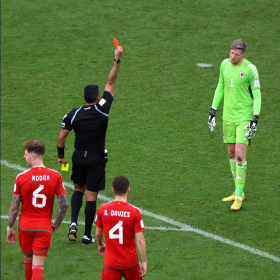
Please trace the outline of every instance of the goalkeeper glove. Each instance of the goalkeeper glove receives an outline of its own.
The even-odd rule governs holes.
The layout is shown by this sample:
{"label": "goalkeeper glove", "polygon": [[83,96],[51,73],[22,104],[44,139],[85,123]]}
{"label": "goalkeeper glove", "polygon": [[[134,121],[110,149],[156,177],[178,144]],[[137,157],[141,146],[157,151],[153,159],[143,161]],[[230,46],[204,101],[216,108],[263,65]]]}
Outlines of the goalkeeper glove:
{"label": "goalkeeper glove", "polygon": [[215,119],[215,115],[217,111],[217,108],[211,107],[211,108],[208,121],[208,125],[211,132],[215,131],[214,130],[215,124],[216,126]]}
{"label": "goalkeeper glove", "polygon": [[259,117],[256,115],[255,114],[252,118],[252,121],[245,126],[244,129],[246,129],[246,131],[245,136],[246,136],[248,140],[252,139],[255,135],[257,129],[258,119]]}

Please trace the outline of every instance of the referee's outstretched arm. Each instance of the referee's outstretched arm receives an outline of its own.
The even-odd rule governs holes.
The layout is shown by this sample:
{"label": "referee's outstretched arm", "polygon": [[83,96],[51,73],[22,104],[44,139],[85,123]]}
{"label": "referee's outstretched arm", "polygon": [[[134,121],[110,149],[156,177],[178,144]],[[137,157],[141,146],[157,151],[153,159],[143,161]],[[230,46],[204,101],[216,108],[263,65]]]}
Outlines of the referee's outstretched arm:
{"label": "referee's outstretched arm", "polygon": [[118,74],[120,59],[122,55],[123,51],[122,47],[120,46],[118,46],[115,51],[115,58],[114,63],[109,75],[107,83],[105,87],[105,91],[106,91],[110,92],[113,97],[113,91],[115,82]]}

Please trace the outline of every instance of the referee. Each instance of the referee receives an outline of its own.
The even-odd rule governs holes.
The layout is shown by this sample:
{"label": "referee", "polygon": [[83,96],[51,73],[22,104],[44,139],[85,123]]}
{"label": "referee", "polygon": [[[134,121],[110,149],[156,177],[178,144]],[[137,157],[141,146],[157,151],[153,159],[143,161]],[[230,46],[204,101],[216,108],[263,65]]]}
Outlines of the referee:
{"label": "referee", "polygon": [[99,87],[96,85],[89,85],[84,88],[84,97],[86,105],[72,110],[69,114],[65,115],[61,124],[62,128],[59,135],[57,144],[58,152],[58,164],[67,164],[64,154],[65,140],[71,130],[74,129],[75,135],[75,150],[72,157],[72,174],[71,179],[74,183],[75,188],[71,200],[71,223],[68,234],[69,241],[77,241],[77,222],[80,209],[82,205],[83,197],[86,189],[85,224],[85,232],[81,243],[85,245],[96,242],[96,240],[91,234],[92,226],[96,211],[96,203],[98,192],[105,189],[105,170],[107,157],[104,151],[106,134],[108,123],[108,117],[113,99],[113,91],[119,68],[120,59],[124,50],[119,45],[115,51],[115,58],[114,63],[108,78],[102,98],[100,100]]}

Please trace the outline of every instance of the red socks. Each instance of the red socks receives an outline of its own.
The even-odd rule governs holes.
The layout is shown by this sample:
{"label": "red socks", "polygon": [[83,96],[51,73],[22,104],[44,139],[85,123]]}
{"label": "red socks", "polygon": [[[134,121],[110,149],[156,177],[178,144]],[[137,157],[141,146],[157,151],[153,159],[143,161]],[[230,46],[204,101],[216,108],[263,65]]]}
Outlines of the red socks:
{"label": "red socks", "polygon": [[44,266],[32,266],[32,271],[33,271],[31,280],[42,280],[43,278],[43,272]]}
{"label": "red socks", "polygon": [[28,260],[24,259],[25,267],[25,279],[27,280],[31,280],[32,276],[32,260]]}

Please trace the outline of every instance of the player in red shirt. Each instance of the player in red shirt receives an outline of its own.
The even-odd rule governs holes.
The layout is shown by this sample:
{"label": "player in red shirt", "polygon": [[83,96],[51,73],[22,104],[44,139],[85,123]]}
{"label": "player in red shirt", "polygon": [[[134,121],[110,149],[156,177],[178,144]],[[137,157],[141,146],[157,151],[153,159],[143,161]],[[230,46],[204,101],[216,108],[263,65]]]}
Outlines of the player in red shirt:
{"label": "player in red shirt", "polygon": [[[95,222],[96,228],[96,236],[99,247],[99,251],[101,255],[105,254],[103,270],[101,280],[120,280],[123,276],[125,279],[134,280],[141,279],[147,273],[147,268],[146,247],[143,232],[145,229],[141,213],[139,209],[127,203],[127,197],[130,190],[128,178],[122,176],[114,178],[112,191],[115,193],[115,201],[101,205],[98,211]],[[136,235],[136,243],[142,259],[142,265],[139,261],[136,249],[135,238]],[[106,239],[106,245],[103,241],[103,231]]]}
{"label": "player in red shirt", "polygon": [[[7,241],[14,244],[16,239],[16,234],[13,228],[19,210],[20,202],[22,202],[19,226],[18,227],[19,242],[24,255],[25,269],[25,276],[26,280],[39,280],[43,279],[43,269],[48,250],[51,246],[51,237],[54,232],[60,225],[65,215],[68,208],[68,203],[62,177],[57,171],[46,168],[43,163],[43,158],[45,151],[45,147],[43,143],[37,140],[32,140],[24,143],[25,153],[24,157],[28,165],[32,168],[20,174],[16,177],[13,194],[12,204],[10,209],[8,226],[7,231]],[[56,220],[52,222],[52,216],[55,193],[60,203],[60,208]]]}

